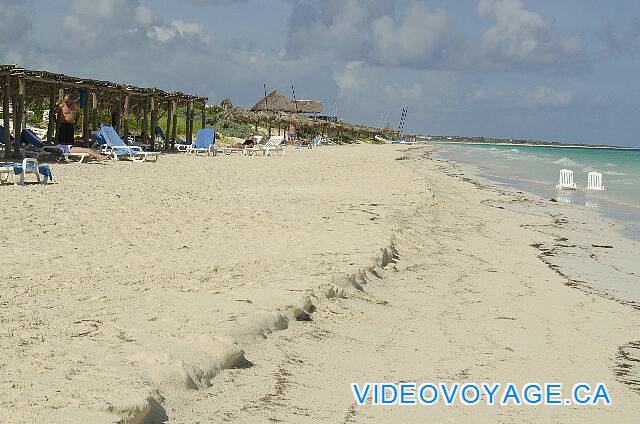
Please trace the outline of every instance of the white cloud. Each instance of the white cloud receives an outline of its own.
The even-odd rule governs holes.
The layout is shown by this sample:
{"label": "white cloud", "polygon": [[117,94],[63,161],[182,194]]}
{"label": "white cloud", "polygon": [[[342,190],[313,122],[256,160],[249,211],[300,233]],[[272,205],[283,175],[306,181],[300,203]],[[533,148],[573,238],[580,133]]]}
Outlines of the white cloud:
{"label": "white cloud", "polygon": [[397,0],[332,0],[321,2],[311,2],[303,0],[295,0],[293,8],[293,12],[287,37],[287,52],[291,58],[295,58],[307,55],[330,54],[346,61],[362,60],[372,63],[397,66],[410,65],[423,65],[437,59],[444,50],[449,40],[448,33],[448,16],[444,8],[431,12],[424,3],[414,0],[407,4]]}
{"label": "white cloud", "polygon": [[538,13],[526,9],[521,0],[478,0],[478,12],[481,17],[490,17],[495,19],[495,24],[488,29],[482,37],[481,44],[484,53],[491,59],[498,62],[509,64],[552,65],[556,64],[571,63],[581,60],[583,54],[583,50],[580,39],[576,36],[563,36],[556,34],[551,21]]}
{"label": "white cloud", "polygon": [[396,20],[386,15],[375,20],[372,25],[373,31],[372,56],[381,63],[390,65],[413,64],[419,64],[431,61],[436,56],[445,48],[446,34],[448,23],[448,16],[445,10],[439,9],[431,14],[423,4],[414,1],[407,8],[402,19]]}
{"label": "white cloud", "polygon": [[423,94],[423,88],[422,84],[416,82],[412,84],[405,85],[398,83],[393,83],[386,85],[382,88],[382,91],[387,97],[396,99],[407,100],[416,100],[422,98]]}
{"label": "white cloud", "polygon": [[185,39],[194,39],[203,42],[207,44],[211,41],[211,37],[207,34],[199,23],[189,22],[185,22],[181,20],[175,20],[168,23],[160,25],[155,25],[148,30],[148,36],[162,43],[168,42],[178,37]]}
{"label": "white cloud", "polygon": [[565,107],[573,103],[575,95],[569,90],[563,89],[556,89],[546,86],[541,85],[529,90],[505,88],[491,89],[478,89],[474,91],[468,99],[469,103],[489,105],[499,107],[542,108]]}
{"label": "white cloud", "polygon": [[4,43],[8,44],[17,41],[33,31],[33,25],[24,12],[23,12],[16,6],[18,2],[2,1],[0,4],[0,39]]}
{"label": "white cloud", "polygon": [[364,52],[366,40],[363,28],[367,27],[372,15],[375,15],[378,10],[388,8],[384,1],[375,1],[363,2],[359,0],[329,0],[322,2],[310,2],[302,0],[298,0],[294,2],[287,41],[287,52],[292,57],[297,57],[316,54],[322,52],[332,51],[349,60],[361,58]]}
{"label": "white cloud", "polygon": [[343,96],[355,93],[359,93],[365,91],[368,87],[368,77],[365,75],[367,71],[365,62],[361,61],[353,61],[346,64],[346,66],[340,71],[334,73],[334,79],[339,89],[339,95]]}

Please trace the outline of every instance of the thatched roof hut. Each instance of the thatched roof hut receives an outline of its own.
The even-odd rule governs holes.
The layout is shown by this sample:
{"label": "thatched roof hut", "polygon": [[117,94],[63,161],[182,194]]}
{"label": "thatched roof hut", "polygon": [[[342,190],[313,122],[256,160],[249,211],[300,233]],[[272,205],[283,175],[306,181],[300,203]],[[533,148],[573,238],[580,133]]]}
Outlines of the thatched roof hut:
{"label": "thatched roof hut", "polygon": [[322,102],[315,100],[291,100],[281,93],[277,91],[273,91],[265,97],[264,97],[254,105],[251,109],[252,112],[266,111],[271,112],[305,113],[322,113]]}

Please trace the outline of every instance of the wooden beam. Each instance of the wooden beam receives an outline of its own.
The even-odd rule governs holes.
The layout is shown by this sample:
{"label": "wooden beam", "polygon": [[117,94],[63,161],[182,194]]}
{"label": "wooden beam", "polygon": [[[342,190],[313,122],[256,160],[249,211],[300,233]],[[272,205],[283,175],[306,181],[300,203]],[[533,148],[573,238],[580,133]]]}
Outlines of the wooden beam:
{"label": "wooden beam", "polygon": [[92,109],[91,115],[92,129],[93,131],[97,131],[99,126],[98,119],[98,114],[97,105],[98,107],[97,97],[96,93],[91,93],[91,111]]}
{"label": "wooden beam", "polygon": [[173,108],[172,106],[173,102],[171,101],[167,101],[166,108],[166,115],[167,123],[166,121],[165,142],[164,148],[167,152],[170,148],[170,141],[171,127]]}
{"label": "wooden beam", "polygon": [[192,102],[188,100],[187,104],[186,115],[186,121],[185,119],[186,127],[186,141],[190,143],[192,142],[191,133],[191,126],[190,128],[191,120],[191,116]]}
{"label": "wooden beam", "polygon": [[124,116],[123,135],[125,143],[129,142],[128,141],[129,131],[129,95],[125,93],[124,98]]}
{"label": "wooden beam", "polygon": [[14,106],[14,114],[16,118],[15,120],[14,135],[15,136],[14,145],[13,157],[18,157],[20,152],[20,142],[21,134],[23,127],[25,111],[25,93],[26,89],[24,81],[20,77],[18,80],[18,93],[17,104],[18,106],[17,111]]}
{"label": "wooden beam", "polygon": [[49,116],[47,132],[47,143],[52,144],[54,139],[55,123],[55,115],[57,108],[56,96],[57,94],[57,87],[56,83],[52,83],[50,88],[49,105]]}
{"label": "wooden beam", "polygon": [[206,124],[206,103],[204,102],[202,103],[201,120],[201,128],[205,128]]}
{"label": "wooden beam", "polygon": [[156,134],[157,120],[158,122],[157,113],[157,109],[156,100],[155,96],[151,96],[150,101],[151,128],[150,133],[151,134],[150,141],[150,150],[155,151]]}
{"label": "wooden beam", "polygon": [[3,123],[4,129],[3,134],[3,138],[5,145],[5,158],[8,159],[11,157],[11,145],[10,140],[11,136],[10,127],[10,116],[9,112],[11,101],[11,89],[10,74],[5,74],[3,84],[4,84],[3,93]]}
{"label": "wooden beam", "polygon": [[114,128],[119,135],[122,127],[121,125],[122,119],[122,100],[120,95],[118,95],[115,107],[115,119]]}
{"label": "wooden beam", "polygon": [[90,97],[90,93],[89,89],[85,89],[84,97],[83,120],[82,125],[83,145],[86,147],[90,147],[90,133],[89,129],[90,115],[90,103],[91,105]]}
{"label": "wooden beam", "polygon": [[143,102],[142,119],[142,125],[141,132],[142,144],[146,144],[148,137],[148,117],[147,119],[148,111],[148,100],[146,97]]}
{"label": "wooden beam", "polygon": [[[56,137],[57,141],[57,137],[60,126],[62,122],[62,113],[58,113],[54,116],[56,116],[55,126],[56,130],[55,129]],[[57,104],[61,103],[63,99],[64,95],[64,89],[60,88],[58,88],[58,97],[56,103]]]}
{"label": "wooden beam", "polygon": [[176,138],[177,124],[177,103],[174,99],[172,102],[172,117],[171,148],[172,150],[175,149]]}

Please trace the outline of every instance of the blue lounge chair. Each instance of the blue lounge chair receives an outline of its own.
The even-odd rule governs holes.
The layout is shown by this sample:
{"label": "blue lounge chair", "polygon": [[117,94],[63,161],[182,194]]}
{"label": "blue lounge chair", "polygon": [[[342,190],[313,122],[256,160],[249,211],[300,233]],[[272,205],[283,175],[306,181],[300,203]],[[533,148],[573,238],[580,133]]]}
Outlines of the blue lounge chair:
{"label": "blue lounge chair", "polygon": [[71,157],[79,158],[78,162],[81,163],[88,155],[85,153],[70,152],[71,145],[66,145],[46,146],[44,141],[38,137],[38,135],[30,129],[24,129],[22,132],[22,140],[28,141],[28,146],[20,151],[23,157],[23,158],[32,157],[38,159],[42,156],[53,156],[59,159],[63,159],[69,163]]}
{"label": "blue lounge chair", "polygon": [[124,143],[113,127],[103,124],[101,124],[99,135],[105,142],[105,146],[103,151],[107,154],[111,155],[114,160],[122,158],[130,159],[135,162],[142,162],[149,161],[152,157],[156,162],[161,152],[144,152],[140,146],[130,146]]}
{"label": "blue lounge chair", "polygon": [[21,141],[27,144],[27,146],[21,149],[21,154],[23,158],[34,157],[32,158],[39,159],[48,156],[53,156],[59,159],[63,158],[64,156],[63,150],[59,147],[55,146],[45,146],[44,142],[31,130],[27,128],[21,132]]}
{"label": "blue lounge chair", "polygon": [[[31,174],[35,175],[38,183],[43,184],[47,184],[50,179],[52,180],[52,174],[48,165],[39,165],[37,159],[33,158],[26,158],[20,163],[8,163],[0,164],[0,184],[7,183],[10,176],[13,184],[21,185],[25,185],[26,174]],[[15,179],[16,176],[20,178],[16,183]]]}
{"label": "blue lounge chair", "polygon": [[[1,124],[0,127],[0,144],[4,144],[4,128]],[[10,139],[13,144],[14,139],[13,136],[10,136]]]}
{"label": "blue lounge chair", "polygon": [[214,128],[203,128],[198,131],[196,135],[196,139],[193,145],[187,148],[187,152],[196,154],[201,153],[205,153],[209,156],[215,156],[216,154],[215,144],[216,134]]}
{"label": "blue lounge chair", "polygon": [[[193,145],[193,143],[189,143],[186,141],[178,139],[177,141],[176,139],[175,145],[176,149],[180,152],[186,152],[188,148],[188,147]],[[160,127],[156,125],[156,136],[160,138],[160,140],[164,143],[166,143],[166,137],[164,133]]]}

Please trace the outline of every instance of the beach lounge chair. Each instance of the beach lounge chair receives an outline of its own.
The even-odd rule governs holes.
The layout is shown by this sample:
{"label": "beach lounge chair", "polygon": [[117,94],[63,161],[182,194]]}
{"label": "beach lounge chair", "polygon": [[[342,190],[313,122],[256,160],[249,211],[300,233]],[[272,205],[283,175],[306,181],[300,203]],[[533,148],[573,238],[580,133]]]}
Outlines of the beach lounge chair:
{"label": "beach lounge chair", "polygon": [[309,149],[320,145],[322,138],[320,135],[317,135],[312,141],[307,144],[296,144],[295,146],[296,148]]}
{"label": "beach lounge chair", "polygon": [[[193,143],[189,143],[183,140],[177,139],[175,145],[176,149],[180,152],[186,152],[188,147],[193,145]],[[162,129],[158,126],[156,126],[156,136],[162,143],[166,143],[166,137]]]}
{"label": "beach lounge chair", "polygon": [[555,187],[559,190],[575,190],[577,187],[573,179],[573,171],[566,169],[561,169],[558,183]]}
{"label": "beach lounge chair", "polygon": [[196,139],[193,145],[188,147],[186,151],[191,154],[192,153],[196,154],[200,153],[204,153],[208,156],[216,156],[215,141],[215,130],[212,128],[203,128],[198,131],[196,135]]}
{"label": "beach lounge chair", "polygon": [[273,136],[263,145],[258,144],[252,148],[247,148],[243,149],[243,155],[247,155],[260,154],[267,156],[271,155],[271,152],[279,153],[284,158],[285,150],[282,144],[284,137],[282,136]]}
{"label": "beach lounge chair", "polygon": [[[12,184],[25,185],[25,182],[27,174],[35,175],[37,182],[41,184],[47,184],[52,177],[51,171],[48,165],[39,165],[37,159],[33,158],[24,158],[21,164],[17,163],[0,164],[0,183],[3,184],[9,181],[10,176]],[[14,180],[18,176],[18,181]]]}
{"label": "beach lounge chair", "polygon": [[[4,144],[4,128],[1,124],[0,127],[0,144]],[[10,136],[11,140],[12,143],[14,140],[12,136]]]}
{"label": "beach lounge chair", "polygon": [[85,153],[74,153],[69,150],[73,146],[67,145],[46,146],[44,141],[31,129],[24,129],[22,132],[22,138],[28,142],[28,146],[20,151],[23,157],[23,158],[32,157],[39,160],[41,156],[53,156],[59,159],[63,159],[67,162],[69,162],[71,158],[79,158],[78,162],[81,163],[86,158],[87,154]]}
{"label": "beach lounge chair", "polygon": [[[243,153],[246,148],[250,148],[251,150],[251,147],[247,147],[239,148],[228,146],[230,147],[218,147],[216,152],[226,154],[228,155],[234,153]],[[257,136],[253,136],[255,142],[254,146],[255,146],[259,145],[263,137],[264,136],[258,135]]]}
{"label": "beach lounge chair", "polygon": [[105,145],[103,152],[111,156],[115,160],[122,158],[130,159],[135,162],[143,162],[150,161],[150,158],[157,162],[160,152],[149,152],[143,151],[141,147],[137,146],[130,146],[124,143],[113,127],[103,124],[101,126],[99,135],[105,140]]}
{"label": "beach lounge chair", "polygon": [[606,190],[604,186],[602,184],[602,174],[597,172],[589,172],[588,175],[588,181],[586,189],[589,190],[595,190],[602,191]]}
{"label": "beach lounge chair", "polygon": [[[175,143],[175,147],[178,152],[187,152],[188,148],[194,144],[190,143],[184,140],[178,139],[177,139]],[[160,127],[156,125],[156,135],[164,144],[166,141],[166,137],[164,133]]]}

